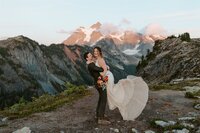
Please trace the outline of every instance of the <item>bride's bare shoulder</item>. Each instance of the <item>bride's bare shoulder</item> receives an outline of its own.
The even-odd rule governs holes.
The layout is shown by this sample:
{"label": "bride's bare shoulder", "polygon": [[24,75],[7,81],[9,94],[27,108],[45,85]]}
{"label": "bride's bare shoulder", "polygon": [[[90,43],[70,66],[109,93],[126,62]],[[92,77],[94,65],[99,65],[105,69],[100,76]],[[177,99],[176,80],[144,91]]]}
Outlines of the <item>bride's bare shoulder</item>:
{"label": "bride's bare shoulder", "polygon": [[101,58],[97,61],[100,63],[105,63],[105,62],[104,58]]}

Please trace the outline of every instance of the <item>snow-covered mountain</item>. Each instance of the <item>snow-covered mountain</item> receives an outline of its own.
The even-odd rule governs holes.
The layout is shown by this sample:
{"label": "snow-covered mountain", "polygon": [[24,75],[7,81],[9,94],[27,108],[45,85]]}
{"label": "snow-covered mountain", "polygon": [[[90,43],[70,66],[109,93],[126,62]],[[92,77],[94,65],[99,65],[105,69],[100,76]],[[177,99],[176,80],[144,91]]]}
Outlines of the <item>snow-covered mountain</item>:
{"label": "snow-covered mountain", "polygon": [[108,34],[105,34],[103,33],[101,28],[102,24],[100,22],[96,22],[98,23],[94,24],[88,28],[82,27],[79,28],[74,31],[63,43],[66,45],[72,45],[76,44],[83,45],[88,44],[90,45],[97,42],[98,41],[105,38],[112,38],[116,45],[130,44],[135,45],[140,42],[151,43],[152,43],[156,40],[165,38],[164,36],[151,34],[152,35],[143,35],[138,33],[131,30],[127,30],[120,32],[113,31]]}
{"label": "snow-covered mountain", "polygon": [[139,53],[140,51],[140,49],[138,49],[140,45],[141,44],[136,44],[134,48],[132,49],[127,49],[122,52],[128,55],[135,55]]}
{"label": "snow-covered mountain", "polygon": [[[76,44],[81,45],[88,45],[92,46],[96,44],[96,42],[100,41],[102,39],[112,39],[113,41],[117,46],[120,50],[128,55],[132,55],[136,54],[143,49],[138,49],[140,44],[147,44],[151,45],[146,48],[153,47],[155,40],[161,40],[165,39],[165,36],[158,34],[155,32],[151,32],[154,28],[155,26],[150,25],[146,27],[145,27],[144,31],[145,30],[143,34],[136,32],[132,30],[113,30],[113,29],[108,32],[105,32],[105,27],[99,22],[98,22],[87,28],[83,27],[81,27],[77,29],[65,40],[62,42],[66,45],[72,45]],[[143,52],[142,52],[138,55],[143,54]]]}

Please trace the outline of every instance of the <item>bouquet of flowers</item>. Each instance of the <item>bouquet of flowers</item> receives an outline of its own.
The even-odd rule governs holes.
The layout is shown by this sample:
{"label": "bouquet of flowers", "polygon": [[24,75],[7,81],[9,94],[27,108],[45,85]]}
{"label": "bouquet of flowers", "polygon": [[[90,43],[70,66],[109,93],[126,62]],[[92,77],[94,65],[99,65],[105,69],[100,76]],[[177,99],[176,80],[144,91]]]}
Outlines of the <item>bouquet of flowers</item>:
{"label": "bouquet of flowers", "polygon": [[99,76],[97,82],[99,88],[102,88],[102,90],[106,89],[106,84],[108,80],[108,76],[102,77],[104,76]]}

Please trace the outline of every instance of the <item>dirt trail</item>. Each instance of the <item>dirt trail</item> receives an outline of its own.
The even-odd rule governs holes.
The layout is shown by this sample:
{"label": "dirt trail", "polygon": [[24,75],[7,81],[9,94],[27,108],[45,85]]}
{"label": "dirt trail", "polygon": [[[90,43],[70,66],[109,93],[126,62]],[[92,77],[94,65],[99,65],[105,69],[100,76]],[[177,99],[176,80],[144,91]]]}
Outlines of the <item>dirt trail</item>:
{"label": "dirt trail", "polygon": [[65,105],[56,109],[55,111],[47,112],[37,113],[25,118],[13,120],[8,120],[8,127],[0,127],[0,133],[6,133],[11,132],[24,127],[29,127],[35,133],[68,133],[79,132],[77,133],[86,132],[112,132],[112,128],[117,129],[121,132],[131,132],[131,129],[134,128],[141,132],[152,129],[152,130],[157,131],[150,126],[149,121],[155,118],[162,118],[166,120],[175,120],[180,117],[186,116],[190,112],[200,112],[197,110],[193,109],[194,100],[190,99],[184,98],[184,92],[178,91],[165,90],[157,91],[149,91],[149,99],[147,105],[141,115],[134,121],[123,121],[121,116],[118,110],[110,111],[107,106],[106,112],[106,116],[107,114],[113,124],[106,126],[98,125],[96,122],[94,117],[95,115],[96,106],[98,98],[98,94],[95,89],[90,89],[92,95],[84,97],[85,98],[80,99],[69,105]]}

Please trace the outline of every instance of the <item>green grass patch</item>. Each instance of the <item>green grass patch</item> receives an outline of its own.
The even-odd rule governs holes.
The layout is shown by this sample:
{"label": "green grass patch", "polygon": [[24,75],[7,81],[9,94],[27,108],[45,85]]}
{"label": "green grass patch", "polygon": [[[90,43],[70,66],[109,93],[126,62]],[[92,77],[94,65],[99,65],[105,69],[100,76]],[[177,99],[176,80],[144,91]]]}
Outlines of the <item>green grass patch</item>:
{"label": "green grass patch", "polygon": [[165,131],[170,130],[174,130],[174,129],[178,130],[182,130],[183,128],[187,128],[186,127],[178,123],[177,124],[165,127],[165,128],[162,129]]}
{"label": "green grass patch", "polygon": [[73,101],[78,99],[82,97],[90,94],[88,90],[86,90],[86,86],[76,86],[69,83],[66,83],[65,85],[67,89],[61,93],[57,95],[53,96],[48,94],[45,94],[41,96],[38,98],[32,98],[34,99],[30,102],[25,101],[22,97],[19,102],[20,103],[14,104],[14,105],[10,107],[0,111],[0,113],[1,115],[9,117],[9,119],[14,119],[27,116],[33,113],[45,111],[50,111],[64,104],[73,102]]}
{"label": "green grass patch", "polygon": [[177,84],[170,84],[164,83],[162,84],[157,84],[149,85],[150,90],[158,91],[161,90],[183,90],[182,86],[181,86]]}
{"label": "green grass patch", "polygon": [[196,119],[191,122],[192,124],[196,125],[196,127],[200,125],[200,117],[199,115]]}
{"label": "green grass patch", "polygon": [[197,98],[197,96],[200,96],[200,90],[196,92],[186,92],[185,95],[186,98]]}
{"label": "green grass patch", "polygon": [[195,79],[191,80],[183,81],[179,83],[177,83],[183,86],[193,86],[198,85],[196,86],[200,85],[200,79]]}
{"label": "green grass patch", "polygon": [[4,124],[0,124],[0,127],[7,127],[9,125],[5,123]]}
{"label": "green grass patch", "polygon": [[[199,86],[200,84],[200,80],[198,79],[194,80],[184,81],[182,81],[176,84],[168,83],[153,84],[149,84],[150,91],[151,90],[157,91],[160,90],[176,90],[182,91],[186,90],[182,88],[184,87],[187,86],[197,86],[195,85]],[[199,95],[199,91],[198,94],[195,95]]]}
{"label": "green grass patch", "polygon": [[0,54],[4,57],[8,56],[9,54],[8,53],[8,49],[6,48],[0,47]]}

